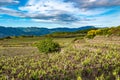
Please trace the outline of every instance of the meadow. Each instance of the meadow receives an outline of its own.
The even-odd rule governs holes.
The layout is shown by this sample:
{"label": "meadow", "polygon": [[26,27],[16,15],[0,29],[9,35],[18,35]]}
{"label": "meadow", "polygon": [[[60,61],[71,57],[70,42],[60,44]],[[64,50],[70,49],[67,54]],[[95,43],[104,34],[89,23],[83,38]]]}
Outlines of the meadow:
{"label": "meadow", "polygon": [[22,38],[17,38],[0,40],[0,80],[120,80],[120,37],[114,37],[116,36],[111,37],[97,36],[93,39],[92,39],[82,38],[84,39],[78,38],[53,38],[54,41],[59,43],[61,47],[61,51],[59,52],[50,53],[48,54],[40,53],[35,45],[38,41],[44,39],[45,37]]}

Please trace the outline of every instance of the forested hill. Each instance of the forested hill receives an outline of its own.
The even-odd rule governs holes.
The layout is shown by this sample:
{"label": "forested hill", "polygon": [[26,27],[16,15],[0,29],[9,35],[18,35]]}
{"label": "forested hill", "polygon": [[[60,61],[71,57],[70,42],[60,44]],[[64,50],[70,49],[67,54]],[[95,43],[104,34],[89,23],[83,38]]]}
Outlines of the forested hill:
{"label": "forested hill", "polygon": [[92,29],[96,27],[92,26],[86,26],[78,28],[55,28],[51,29],[45,28],[31,27],[24,28],[22,27],[15,28],[11,27],[8,27],[0,26],[0,38],[6,37],[9,36],[19,36],[23,35],[28,36],[34,35],[35,36],[39,36],[49,34],[55,32],[72,32],[81,30]]}

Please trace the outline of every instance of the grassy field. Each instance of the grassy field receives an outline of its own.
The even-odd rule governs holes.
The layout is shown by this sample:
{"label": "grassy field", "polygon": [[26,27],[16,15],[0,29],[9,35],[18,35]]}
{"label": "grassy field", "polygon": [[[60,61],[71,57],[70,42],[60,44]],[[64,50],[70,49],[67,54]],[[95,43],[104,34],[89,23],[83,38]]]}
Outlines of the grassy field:
{"label": "grassy field", "polygon": [[93,39],[85,39],[65,38],[54,38],[54,41],[59,43],[61,47],[61,51],[59,52],[51,53],[49,54],[39,53],[38,49],[33,45],[39,41],[39,40],[43,39],[42,37],[26,38],[20,38],[8,39],[0,40],[0,80],[120,80],[120,37],[109,37],[111,38],[98,36]]}

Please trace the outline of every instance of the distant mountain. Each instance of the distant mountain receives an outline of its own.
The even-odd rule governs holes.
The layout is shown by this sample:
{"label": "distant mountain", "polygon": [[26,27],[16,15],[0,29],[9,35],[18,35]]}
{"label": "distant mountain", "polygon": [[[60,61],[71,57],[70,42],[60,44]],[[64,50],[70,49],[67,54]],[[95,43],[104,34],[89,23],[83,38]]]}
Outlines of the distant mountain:
{"label": "distant mountain", "polygon": [[29,36],[33,35],[38,36],[49,34],[55,32],[72,32],[82,30],[91,29],[96,27],[93,26],[86,26],[78,28],[55,28],[51,29],[45,28],[31,27],[24,28],[22,27],[16,28],[10,27],[6,27],[0,26],[0,38],[6,37],[9,36],[17,36],[24,35]]}
{"label": "distant mountain", "polygon": [[75,28],[55,28],[49,30],[52,32],[75,32],[76,31],[89,29],[96,28],[93,26],[83,26],[85,27]]}
{"label": "distant mountain", "polygon": [[8,27],[4,27],[0,26],[0,38],[10,36],[17,36],[25,34],[25,32],[17,28]]}

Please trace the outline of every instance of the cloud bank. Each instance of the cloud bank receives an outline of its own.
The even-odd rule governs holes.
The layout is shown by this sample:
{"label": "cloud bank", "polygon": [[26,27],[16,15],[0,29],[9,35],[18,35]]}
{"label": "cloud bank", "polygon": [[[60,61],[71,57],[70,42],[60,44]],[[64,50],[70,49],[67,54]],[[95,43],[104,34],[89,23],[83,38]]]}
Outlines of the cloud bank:
{"label": "cloud bank", "polygon": [[6,0],[2,1],[2,0],[0,2],[0,14],[4,14],[13,16],[18,17],[30,18],[31,19],[34,21],[45,22],[45,21],[48,22],[59,23],[57,22],[64,23],[69,23],[73,24],[77,23],[77,24],[79,23],[91,21],[95,21],[97,19],[93,19],[95,18],[105,14],[117,8],[113,8],[115,7],[120,7],[120,0],[29,0],[22,6],[18,6],[17,9],[12,8],[12,9],[5,6],[16,5],[16,4],[18,5],[20,4],[20,0]]}

